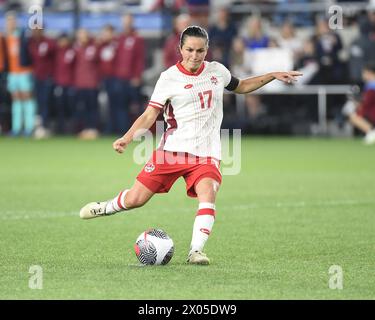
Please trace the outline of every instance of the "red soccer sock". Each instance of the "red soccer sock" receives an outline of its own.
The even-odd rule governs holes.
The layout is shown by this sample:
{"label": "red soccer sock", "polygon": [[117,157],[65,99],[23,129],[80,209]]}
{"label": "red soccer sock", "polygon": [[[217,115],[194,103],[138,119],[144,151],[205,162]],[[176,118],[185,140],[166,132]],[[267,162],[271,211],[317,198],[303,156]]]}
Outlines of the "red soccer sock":
{"label": "red soccer sock", "polygon": [[202,251],[206,242],[208,238],[211,233],[215,219],[215,213],[216,215],[215,206],[213,203],[200,203],[198,211],[195,220],[193,228],[193,232],[190,251]]}

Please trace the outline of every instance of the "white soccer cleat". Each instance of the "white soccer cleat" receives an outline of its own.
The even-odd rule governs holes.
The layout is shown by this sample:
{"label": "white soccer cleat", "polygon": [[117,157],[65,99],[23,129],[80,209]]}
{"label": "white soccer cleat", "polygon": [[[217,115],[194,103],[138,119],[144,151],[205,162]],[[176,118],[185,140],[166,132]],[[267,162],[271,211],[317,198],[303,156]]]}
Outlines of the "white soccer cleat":
{"label": "white soccer cleat", "polygon": [[199,251],[195,251],[189,253],[187,261],[188,264],[205,265],[209,265],[210,263],[210,261],[208,257],[203,252]]}
{"label": "white soccer cleat", "polygon": [[375,129],[374,129],[370,131],[365,135],[364,142],[365,144],[370,145],[375,143]]}
{"label": "white soccer cleat", "polygon": [[91,202],[84,206],[80,211],[80,218],[85,219],[90,219],[107,215],[105,211],[107,203],[108,202]]}

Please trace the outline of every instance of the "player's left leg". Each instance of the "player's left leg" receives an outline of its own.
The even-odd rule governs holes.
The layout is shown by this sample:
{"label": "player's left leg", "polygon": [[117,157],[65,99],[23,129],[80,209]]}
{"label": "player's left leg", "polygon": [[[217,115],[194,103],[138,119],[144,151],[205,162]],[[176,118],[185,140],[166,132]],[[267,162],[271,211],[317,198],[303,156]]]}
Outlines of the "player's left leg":
{"label": "player's left leg", "polygon": [[195,188],[199,203],[199,207],[196,216],[193,228],[193,232],[190,250],[187,262],[193,264],[208,265],[210,261],[206,255],[202,252],[205,244],[212,230],[215,219],[215,205],[216,195],[219,189],[220,184],[215,179],[206,177],[198,182]]}
{"label": "player's left leg", "polygon": [[112,215],[119,212],[136,208],[140,207],[147,203],[151,198],[155,194],[140,182],[137,179],[132,187],[132,188],[121,191],[116,197],[112,199],[107,201],[97,202],[93,202],[89,203],[83,207],[80,211],[80,217],[83,219],[89,219],[104,216]]}

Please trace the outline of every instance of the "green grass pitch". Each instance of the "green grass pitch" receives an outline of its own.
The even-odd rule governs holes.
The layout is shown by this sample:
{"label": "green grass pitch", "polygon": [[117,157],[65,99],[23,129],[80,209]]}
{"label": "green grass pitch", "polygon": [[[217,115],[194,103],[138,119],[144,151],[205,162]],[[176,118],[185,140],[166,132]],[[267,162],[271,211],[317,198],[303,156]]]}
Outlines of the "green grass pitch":
{"label": "green grass pitch", "polygon": [[[91,142],[84,142],[71,138],[38,141],[23,139],[0,138],[0,299],[375,299],[375,147],[366,147],[358,140],[250,137],[242,139],[242,166],[240,175],[225,176],[218,196],[216,223],[205,250],[211,260],[210,267],[185,265],[197,204],[196,200],[186,197],[184,180],[177,181],[170,193],[155,196],[145,207],[123,214],[85,221],[79,219],[79,210],[86,202],[111,198],[125,187],[131,186],[141,167],[133,162],[131,146],[123,156],[111,150],[112,139],[107,138]],[[156,267],[140,267],[133,251],[134,241],[141,232],[150,227],[159,227],[168,232],[175,242],[175,254],[169,265]],[[329,289],[330,269],[333,265],[341,266],[343,273],[343,289]],[[43,273],[43,289],[31,289],[29,268],[34,265],[42,266]]]}

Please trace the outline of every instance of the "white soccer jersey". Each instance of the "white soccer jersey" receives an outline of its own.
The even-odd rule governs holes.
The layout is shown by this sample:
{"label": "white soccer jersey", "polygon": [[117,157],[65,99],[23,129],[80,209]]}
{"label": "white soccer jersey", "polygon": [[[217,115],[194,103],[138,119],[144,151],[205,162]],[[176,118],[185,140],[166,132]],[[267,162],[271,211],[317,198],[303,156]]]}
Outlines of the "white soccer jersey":
{"label": "white soccer jersey", "polygon": [[157,82],[148,106],[164,110],[164,118],[168,125],[159,145],[159,149],[178,152],[187,152],[197,156],[206,157],[210,156],[220,160],[221,155],[220,129],[223,116],[223,94],[224,88],[231,82],[231,75],[228,69],[218,62],[209,62],[205,61],[200,68],[195,74],[189,72],[179,63],[162,72]]}

